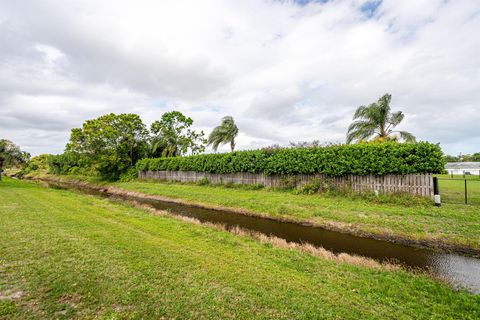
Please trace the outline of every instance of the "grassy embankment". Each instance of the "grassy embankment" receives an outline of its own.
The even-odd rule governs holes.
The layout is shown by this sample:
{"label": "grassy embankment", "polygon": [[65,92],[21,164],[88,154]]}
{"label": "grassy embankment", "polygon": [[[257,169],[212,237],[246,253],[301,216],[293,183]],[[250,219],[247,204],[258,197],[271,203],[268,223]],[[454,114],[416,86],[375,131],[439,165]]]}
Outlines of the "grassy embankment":
{"label": "grassy embankment", "polygon": [[220,186],[202,186],[191,184],[139,181],[121,183],[113,183],[115,187],[147,194],[156,195],[183,200],[187,202],[210,206],[217,206],[247,210],[256,214],[307,222],[317,225],[343,230],[356,234],[366,234],[377,235],[382,238],[410,240],[424,242],[428,245],[442,247],[470,248],[474,251],[480,252],[480,206],[445,203],[440,209],[432,205],[417,205],[407,206],[403,204],[376,203],[372,200],[324,194],[307,195],[295,194],[289,191],[270,190],[266,189],[256,190],[248,190],[240,188],[227,188]]}
{"label": "grassy embankment", "polygon": [[[374,197],[367,199],[361,197],[325,194],[296,194],[292,191],[264,189],[252,190],[250,186],[239,187],[211,185],[186,184],[138,180],[140,181],[109,183],[108,185],[125,190],[176,200],[180,202],[210,207],[225,208],[256,215],[308,223],[354,234],[392,240],[397,242],[449,249],[460,252],[467,252],[478,255],[480,251],[480,206],[449,203],[444,203],[442,207],[437,209],[429,200],[411,204],[409,198],[392,198],[399,203],[389,203],[392,199],[382,202]],[[94,177],[41,175],[36,177],[66,180],[80,180],[95,184],[107,184]],[[446,188],[442,179],[441,188]],[[451,190],[456,190],[454,185]]]}
{"label": "grassy embankment", "polygon": [[142,210],[69,191],[48,189],[29,182],[6,179],[0,183],[0,318],[12,319],[65,318],[193,318],[257,318],[294,319],[331,318],[478,318],[480,314],[480,297],[463,292],[455,292],[446,285],[434,281],[424,276],[402,271],[389,271],[362,267],[319,258],[299,251],[279,248],[227,232],[166,217],[152,215]]}

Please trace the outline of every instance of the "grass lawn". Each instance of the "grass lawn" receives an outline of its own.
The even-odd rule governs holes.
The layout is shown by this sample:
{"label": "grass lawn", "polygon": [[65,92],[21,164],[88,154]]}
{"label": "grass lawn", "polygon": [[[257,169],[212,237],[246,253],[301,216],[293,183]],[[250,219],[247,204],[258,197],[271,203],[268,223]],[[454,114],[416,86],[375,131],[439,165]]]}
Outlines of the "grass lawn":
{"label": "grass lawn", "polygon": [[434,281],[424,276],[401,271],[375,270],[318,258],[298,251],[279,248],[227,232],[166,217],[153,216],[142,210],[69,191],[48,189],[30,182],[5,179],[0,184],[0,319],[98,318],[103,319],[138,318],[167,319],[223,319],[227,318],[286,319],[347,318],[354,319],[417,318],[448,318],[477,319],[480,315],[480,297],[463,292],[455,292],[446,285]]}
{"label": "grass lawn", "polygon": [[[452,180],[451,175],[435,175],[440,178],[439,183],[440,192],[442,199],[443,203],[450,203],[465,204],[465,183],[464,179],[462,175],[454,175]],[[467,203],[473,205],[480,205],[480,179],[478,175],[466,175],[465,178],[467,181]]]}
{"label": "grass lawn", "polygon": [[320,194],[312,195],[296,195],[291,192],[265,189],[259,190],[249,190],[238,188],[229,188],[218,186],[201,186],[193,184],[180,184],[159,182],[136,181],[123,183],[113,183],[114,186],[125,189],[150,194],[185,200],[189,202],[210,205],[214,205],[232,208],[242,208],[259,214],[311,222],[320,225],[334,225],[343,229],[349,230],[354,233],[368,233],[419,240],[429,240],[434,244],[438,239],[442,242],[476,249],[480,250],[480,206],[475,206],[459,204],[445,204],[440,208],[430,205],[423,206],[419,205],[407,206],[396,204],[377,204],[366,200]]}

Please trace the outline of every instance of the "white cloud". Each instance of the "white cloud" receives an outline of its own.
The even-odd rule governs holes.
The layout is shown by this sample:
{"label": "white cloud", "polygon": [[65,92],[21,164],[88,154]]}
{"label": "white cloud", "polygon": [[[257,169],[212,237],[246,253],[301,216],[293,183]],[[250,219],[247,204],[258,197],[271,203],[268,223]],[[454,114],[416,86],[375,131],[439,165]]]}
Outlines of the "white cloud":
{"label": "white cloud", "polygon": [[208,132],[225,115],[235,116],[241,131],[238,147],[246,149],[274,143],[302,140],[342,141],[354,108],[374,101],[385,92],[393,93],[393,108],[402,110],[407,114],[401,129],[409,130],[422,139],[440,143],[450,153],[477,151],[480,91],[480,36],[480,2],[473,0],[444,1],[438,0],[406,1],[384,0],[372,14],[361,10],[371,1],[349,0],[318,2],[299,5],[293,1],[256,0],[238,1],[215,0],[209,1],[57,1],[0,1],[0,135],[27,147],[34,153],[62,151],[72,126],[79,126],[83,120],[109,112],[137,112],[149,123],[166,111],[175,108],[194,118],[197,127]]}

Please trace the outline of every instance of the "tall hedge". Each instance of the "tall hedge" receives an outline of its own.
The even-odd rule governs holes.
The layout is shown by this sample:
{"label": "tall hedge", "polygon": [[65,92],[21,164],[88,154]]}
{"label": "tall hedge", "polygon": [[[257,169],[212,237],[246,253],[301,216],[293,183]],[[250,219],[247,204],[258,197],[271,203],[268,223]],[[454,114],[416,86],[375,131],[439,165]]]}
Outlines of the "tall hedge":
{"label": "tall hedge", "polygon": [[310,148],[290,148],[273,151],[265,150],[241,151],[230,153],[197,155],[184,157],[162,158],[149,158],[140,160],[137,164],[137,169],[141,171],[191,171],[215,173],[232,173],[241,172],[273,174],[309,174],[320,173],[335,176],[350,174],[362,175],[373,174],[381,175],[390,174],[437,173],[443,172],[444,166],[443,154],[439,146],[426,142],[408,143],[385,142],[387,143],[371,143]]}

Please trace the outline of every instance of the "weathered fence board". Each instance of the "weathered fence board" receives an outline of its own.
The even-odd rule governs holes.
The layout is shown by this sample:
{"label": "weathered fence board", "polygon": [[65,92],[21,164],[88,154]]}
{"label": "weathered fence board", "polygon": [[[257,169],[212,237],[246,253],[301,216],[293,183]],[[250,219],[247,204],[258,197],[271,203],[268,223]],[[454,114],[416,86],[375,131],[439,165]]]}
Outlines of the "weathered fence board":
{"label": "weathered fence board", "polygon": [[202,179],[207,178],[210,183],[217,184],[225,184],[229,183],[238,184],[257,184],[269,187],[283,187],[288,186],[299,187],[312,182],[315,178],[323,188],[333,188],[347,190],[351,190],[358,192],[372,191],[382,193],[407,193],[425,197],[433,197],[433,179],[431,174],[388,175],[379,176],[377,175],[367,175],[363,176],[349,175],[333,177],[320,174],[310,175],[270,175],[247,173],[219,174],[188,171],[141,171],[138,176],[143,179],[150,179],[174,181],[187,182],[196,182]]}

